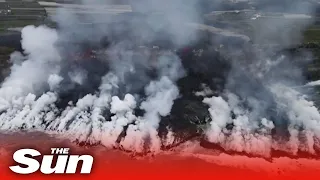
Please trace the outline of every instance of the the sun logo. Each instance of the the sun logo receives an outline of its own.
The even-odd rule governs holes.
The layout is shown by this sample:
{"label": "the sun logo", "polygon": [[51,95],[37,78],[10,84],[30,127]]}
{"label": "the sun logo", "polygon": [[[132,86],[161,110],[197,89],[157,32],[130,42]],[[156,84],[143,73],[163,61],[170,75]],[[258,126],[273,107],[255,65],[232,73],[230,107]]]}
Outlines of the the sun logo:
{"label": "the sun logo", "polygon": [[[32,149],[21,149],[17,151],[13,154],[13,158],[15,162],[20,164],[15,166],[10,166],[10,169],[14,172],[20,174],[30,174],[35,172],[40,169],[40,172],[44,174],[75,174],[77,170],[78,164],[82,160],[82,166],[80,172],[82,174],[86,174],[90,173],[92,168],[93,162],[93,157],[90,155],[69,155],[69,148],[51,148],[51,155],[43,155],[41,164],[34,158],[42,155],[39,151]],[[55,167],[52,167],[54,159],[54,155],[56,160]]]}

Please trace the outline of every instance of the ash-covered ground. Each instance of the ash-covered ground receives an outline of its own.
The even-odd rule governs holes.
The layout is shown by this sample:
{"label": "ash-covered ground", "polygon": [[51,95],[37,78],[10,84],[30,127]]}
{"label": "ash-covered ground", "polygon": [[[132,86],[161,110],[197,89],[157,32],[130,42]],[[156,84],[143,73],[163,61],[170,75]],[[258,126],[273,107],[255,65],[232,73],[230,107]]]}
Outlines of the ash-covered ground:
{"label": "ash-covered ground", "polygon": [[[153,13],[141,13],[133,12],[120,15],[82,14],[71,13],[63,8],[59,9],[54,19],[58,25],[57,29],[44,26],[27,26],[22,29],[20,50],[11,54],[10,59],[11,67],[0,88],[0,128],[3,132],[38,131],[50,134],[61,135],[82,146],[96,146],[121,150],[138,155],[155,154],[174,149],[186,142],[192,142],[204,148],[221,151],[231,154],[242,154],[267,158],[278,156],[298,157],[303,156],[316,158],[320,149],[320,115],[317,104],[317,95],[304,70],[313,60],[313,54],[307,48],[292,49],[301,43],[303,36],[302,31],[313,23],[313,7],[306,5],[304,1],[293,1],[289,12],[299,11],[302,15],[267,18],[267,15],[255,14],[251,19],[254,27],[242,35],[244,28],[226,27],[222,30],[205,23],[204,16],[193,1],[176,1],[172,2],[172,7],[164,11],[164,3],[157,3],[152,9]],[[263,21],[254,21],[262,15]],[[135,5],[149,8],[142,3]],[[92,2],[82,1],[86,6]],[[275,7],[281,6],[275,2]],[[207,13],[206,17],[213,16]],[[154,11],[159,8],[159,12]]]}

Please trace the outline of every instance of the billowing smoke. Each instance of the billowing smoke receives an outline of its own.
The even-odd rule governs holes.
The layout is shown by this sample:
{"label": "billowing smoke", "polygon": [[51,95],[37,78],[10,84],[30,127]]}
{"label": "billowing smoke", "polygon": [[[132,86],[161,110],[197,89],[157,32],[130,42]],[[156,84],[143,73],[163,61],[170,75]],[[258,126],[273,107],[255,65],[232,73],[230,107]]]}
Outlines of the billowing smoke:
{"label": "billowing smoke", "polygon": [[[169,115],[174,101],[179,95],[179,90],[174,82],[184,76],[184,71],[179,58],[171,52],[159,52],[159,57],[152,67],[145,67],[135,66],[134,60],[140,56],[134,56],[129,51],[120,52],[120,59],[114,59],[122,62],[110,62],[110,70],[105,76],[101,76],[100,86],[94,91],[81,97],[76,101],[70,101],[62,105],[62,101],[66,101],[60,96],[68,91],[71,95],[79,86],[86,86],[85,81],[90,79],[84,74],[93,72],[80,68],[67,74],[63,74],[64,62],[69,60],[62,58],[54,44],[58,42],[58,35],[56,31],[42,26],[38,27],[29,26],[22,29],[22,43],[27,59],[20,64],[16,64],[12,67],[10,76],[4,82],[1,89],[1,128],[7,130],[24,129],[47,130],[70,135],[76,141],[93,144],[100,143],[108,147],[114,147],[119,144],[127,150],[132,150],[143,152],[146,141],[151,141],[150,150],[156,151],[160,150],[161,144],[157,131],[161,117]],[[147,68],[153,68],[156,74],[148,79],[142,88],[143,94],[127,94],[122,98],[122,94],[132,91],[130,86],[136,86],[135,83],[140,83],[140,76],[148,76],[139,74],[137,76],[135,71],[147,71]],[[138,116],[134,115],[135,107],[145,111],[144,115]],[[118,141],[121,134],[125,129],[127,134],[120,143]],[[137,79],[130,83],[130,76]],[[111,115],[109,120],[105,113]],[[149,58],[143,55],[139,55],[143,58]],[[75,86],[70,89],[65,86]],[[138,96],[144,95],[144,99]]]}
{"label": "billowing smoke", "polygon": [[[79,143],[94,144],[101,144],[107,147],[119,147],[127,150],[141,153],[147,151],[158,152],[162,145],[162,140],[158,134],[158,130],[161,117],[169,115],[175,99],[179,98],[179,91],[176,82],[186,74],[180,59],[173,51],[160,49],[156,47],[142,47],[143,43],[153,42],[157,37],[148,36],[149,31],[140,32],[143,28],[158,31],[158,27],[155,22],[137,19],[138,24],[130,23],[128,17],[124,17],[127,27],[108,27],[113,19],[105,20],[102,26],[96,26],[105,29],[101,30],[89,27],[78,17],[61,8],[61,14],[57,14],[60,30],[51,29],[44,26],[27,26],[22,31],[22,46],[25,56],[18,53],[12,59],[13,64],[11,72],[2,85],[1,92],[1,129],[7,130],[28,129],[60,133]],[[82,57],[76,53],[92,48],[83,46],[99,44],[102,37],[121,38],[117,41],[111,41],[112,45],[102,48],[96,57]],[[89,22],[96,23],[105,17],[88,15]],[[172,29],[164,32],[171,33],[170,37],[177,37],[178,30]],[[140,44],[136,44],[137,38],[141,40]],[[136,109],[143,113],[136,114]],[[179,38],[183,40],[187,41],[185,37]],[[129,34],[124,34],[129,30]]]}
{"label": "billowing smoke", "polygon": [[[280,2],[257,1],[261,11],[258,17],[264,20],[253,19],[252,41],[257,45],[254,48],[249,44],[250,50],[249,54],[245,46],[239,50],[226,51],[232,59],[231,67],[222,97],[207,97],[202,101],[210,106],[209,111],[212,120],[206,133],[206,138],[210,143],[218,144],[228,151],[244,153],[261,156],[272,156],[272,150],[286,152],[293,155],[298,155],[299,152],[304,152],[315,155],[319,148],[319,137],[318,132],[319,122],[319,111],[312,101],[311,97],[303,89],[299,90],[295,87],[303,86],[305,82],[301,67],[309,61],[311,58],[307,51],[295,56],[284,53],[278,53],[279,50],[293,47],[301,42],[303,36],[302,32],[313,21],[310,15],[312,14],[312,7],[302,1],[290,1],[290,6],[285,6]],[[264,11],[279,12],[279,8],[286,13],[304,13],[295,15],[283,14],[284,18],[268,18]],[[290,16],[297,16],[295,19]]]}
{"label": "billowing smoke", "polygon": [[[209,48],[191,52],[196,56],[204,57],[205,61],[183,61],[176,50],[196,42],[200,38],[197,30],[185,24],[190,23],[202,23],[204,3],[200,0],[179,0],[167,2],[152,0],[146,4],[142,0],[134,4],[136,9],[143,9],[144,13],[126,13],[119,15],[99,14],[92,13],[85,15],[72,14],[66,9],[60,9],[54,18],[58,24],[58,29],[52,29],[45,26],[27,26],[22,31],[22,53],[15,52],[11,57],[11,73],[5,80],[0,89],[0,130],[35,130],[61,134],[80,144],[89,145],[100,144],[109,148],[116,148],[138,153],[156,153],[166,147],[174,144],[180,134],[162,120],[170,118],[177,102],[193,93],[181,88],[181,83],[192,77],[196,77],[195,81],[189,81],[183,87],[201,85],[205,88],[204,92],[198,92],[192,97],[206,107],[210,118],[199,119],[207,126],[193,124],[197,129],[198,136],[212,144],[218,145],[226,151],[238,152],[267,157],[271,156],[273,150],[284,151],[293,155],[303,152],[315,155],[320,147],[320,113],[306,92],[297,88],[303,86],[305,82],[300,65],[308,62],[309,52],[293,56],[278,52],[301,42],[301,32],[313,20],[309,17],[313,9],[301,1],[293,1],[286,11],[295,12],[299,6],[299,13],[303,12],[307,18],[268,18],[263,15],[254,15],[267,19],[262,21],[256,18],[252,19],[253,28],[251,33],[252,41],[243,43],[241,47],[236,46],[238,40],[228,37],[227,33],[222,36],[215,36],[211,39]],[[277,10],[282,4],[276,3],[267,6],[260,2],[261,12]],[[223,0],[209,2],[223,8]],[[95,1],[102,7],[107,4],[103,1]],[[83,5],[90,5],[93,1],[83,1]],[[205,78],[191,73],[204,73]],[[224,82],[217,82],[217,73]],[[94,7],[93,12],[102,10]],[[206,53],[210,56],[201,56]]]}

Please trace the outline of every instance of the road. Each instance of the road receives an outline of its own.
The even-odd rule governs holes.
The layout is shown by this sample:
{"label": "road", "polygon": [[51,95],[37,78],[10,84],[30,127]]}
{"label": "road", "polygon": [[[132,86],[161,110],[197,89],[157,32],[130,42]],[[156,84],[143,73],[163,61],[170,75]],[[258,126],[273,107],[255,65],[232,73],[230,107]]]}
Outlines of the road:
{"label": "road", "polygon": [[64,4],[52,2],[39,1],[38,3],[47,11],[48,15],[53,16],[57,13],[57,9],[59,8],[63,8],[69,12],[71,13],[84,14],[118,14],[123,13],[132,12],[131,6],[129,5],[91,5],[71,4]]}

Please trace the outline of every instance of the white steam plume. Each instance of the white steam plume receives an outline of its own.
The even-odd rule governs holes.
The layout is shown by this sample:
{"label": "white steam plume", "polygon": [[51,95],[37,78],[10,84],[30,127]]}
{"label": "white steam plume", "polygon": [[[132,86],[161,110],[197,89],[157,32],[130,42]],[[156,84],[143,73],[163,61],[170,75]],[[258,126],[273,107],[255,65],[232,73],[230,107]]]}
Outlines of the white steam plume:
{"label": "white steam plume", "polygon": [[[179,95],[179,89],[174,83],[185,74],[179,58],[171,52],[164,52],[158,59],[154,66],[160,79],[151,81],[145,88],[146,99],[139,103],[135,99],[140,97],[138,96],[127,94],[122,101],[115,93],[120,89],[119,85],[123,79],[117,76],[118,73],[108,72],[105,76],[101,77],[101,83],[97,92],[86,95],[74,102],[70,101],[67,106],[61,109],[55,105],[60,102],[59,90],[64,88],[63,83],[65,77],[60,75],[63,63],[57,48],[57,42],[59,34],[55,30],[42,26],[38,27],[28,26],[23,29],[22,34],[22,42],[26,55],[26,60],[21,63],[12,67],[10,76],[5,81],[1,89],[1,104],[0,127],[4,130],[16,130],[20,129],[33,130],[37,130],[54,133],[60,133],[73,140],[79,142],[84,142],[90,144],[96,144],[100,143],[111,148],[120,147],[128,151],[143,152],[148,151],[155,152],[159,151],[162,143],[157,130],[162,116],[169,115],[174,101]],[[81,85],[82,81],[75,75],[67,74],[72,81]],[[140,109],[145,111],[144,115],[140,117],[135,115],[135,109],[139,105]],[[128,63],[132,63],[135,59],[128,61],[128,59],[120,59]],[[74,71],[78,74],[86,74],[81,71]],[[126,69],[124,73],[131,73],[131,68],[128,72]],[[105,113],[112,114],[111,119]],[[126,137],[120,136],[125,131]],[[43,39],[39,38],[43,35]],[[146,149],[146,145],[150,146]],[[37,33],[37,40],[35,37]],[[118,141],[119,138],[123,140]]]}
{"label": "white steam plume", "polygon": [[[88,144],[101,144],[109,148],[118,148],[139,153],[149,152],[158,153],[162,145],[172,141],[172,132],[167,133],[167,139],[160,139],[158,130],[161,118],[169,116],[174,103],[179,97],[179,89],[176,82],[186,74],[179,57],[169,51],[159,51],[157,57],[151,57],[152,50],[148,49],[146,54],[133,52],[132,47],[140,43],[133,43],[125,35],[131,35],[143,43],[148,43],[158,38],[144,32],[146,28],[135,24],[129,27],[130,34],[123,33],[121,42],[113,43],[101,53],[106,55],[100,60],[108,66],[99,77],[99,84],[82,94],[82,88],[87,86],[88,81],[95,79],[98,67],[94,67],[94,73],[81,66],[66,54],[82,49],[62,41],[74,40],[78,43],[96,44],[104,36],[113,37],[113,29],[108,24],[111,17],[92,15],[81,18],[62,10],[56,15],[61,27],[59,31],[42,26],[27,26],[22,31],[22,47],[26,55],[13,54],[11,60],[14,64],[11,68],[11,73],[5,80],[0,89],[0,130],[37,130],[52,133],[60,133],[77,142]],[[319,147],[319,130],[320,113],[313,103],[289,86],[301,84],[299,77],[301,71],[283,57],[272,59],[272,52],[250,46],[253,56],[248,60],[241,50],[233,49],[230,56],[232,69],[228,75],[224,94],[204,99],[203,102],[209,106],[209,112],[212,119],[205,134],[209,142],[218,144],[226,150],[241,152],[261,156],[269,157],[273,148],[297,155],[300,150],[314,155]],[[200,14],[192,1],[177,0],[163,13],[164,25],[152,19],[146,23],[152,31],[165,30],[169,37],[178,47],[189,43],[197,37],[194,29],[187,29],[183,22],[192,21],[199,21]],[[260,44],[266,43],[261,39],[267,39],[284,47],[288,47],[300,39],[300,31],[305,27],[305,23],[276,21],[272,20],[256,26],[253,33],[255,37],[254,42]],[[288,123],[284,131],[289,134],[288,139],[275,139],[272,131],[277,130],[277,124]],[[161,1],[152,1],[150,8],[142,3],[136,5],[162,11],[167,4]],[[97,28],[82,27],[82,20],[93,22],[107,22]],[[295,32],[280,31],[288,25],[297,27]],[[284,116],[268,115],[274,109]],[[127,28],[115,27],[119,32],[126,32]],[[74,69],[68,67],[69,63],[76,66]],[[275,28],[270,30],[265,26]],[[137,113],[138,109],[144,113]],[[149,72],[153,77],[147,76]],[[295,36],[292,41],[290,36]],[[184,8],[183,12],[178,10]],[[69,96],[65,96],[66,91]]]}
{"label": "white steam plume", "polygon": [[[294,46],[301,42],[302,32],[312,21],[312,18],[302,19],[288,18],[285,15],[284,18],[265,18],[261,20],[253,22],[253,41],[257,45],[254,47],[249,46],[252,57],[248,59],[247,53],[240,49],[235,49],[228,55],[232,60],[232,67],[228,77],[225,93],[220,97],[205,98],[203,102],[209,106],[209,111],[212,119],[206,131],[206,138],[210,143],[218,144],[226,150],[245,153],[262,156],[271,157],[273,149],[283,151],[293,155],[298,155],[299,152],[305,152],[309,154],[315,154],[319,149],[319,110],[307,96],[292,87],[302,87],[304,81],[301,68],[294,62],[305,63],[308,57],[289,57],[283,54],[277,57],[273,47],[261,46],[267,44],[277,44],[277,49],[282,49]],[[279,6],[285,8],[285,11],[312,14],[312,7],[303,1],[295,0],[297,1],[290,1],[290,6],[283,6],[282,2],[273,2],[271,6],[259,7],[263,11],[278,11]],[[267,0],[256,3],[268,4]],[[316,86],[316,82],[307,84]]]}

